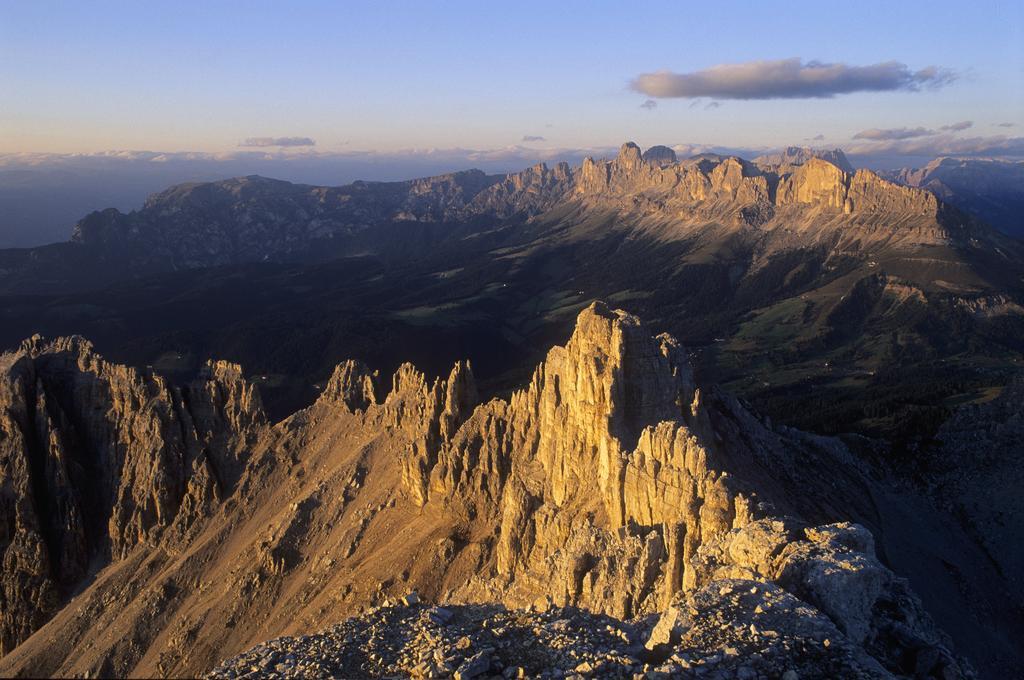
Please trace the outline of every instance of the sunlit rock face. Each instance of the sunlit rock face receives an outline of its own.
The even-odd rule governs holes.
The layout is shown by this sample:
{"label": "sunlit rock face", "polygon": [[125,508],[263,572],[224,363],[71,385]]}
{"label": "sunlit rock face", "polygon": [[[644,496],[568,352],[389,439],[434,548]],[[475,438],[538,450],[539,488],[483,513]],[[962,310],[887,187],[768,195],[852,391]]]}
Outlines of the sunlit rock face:
{"label": "sunlit rock face", "polygon": [[[864,169],[855,172],[841,152],[794,148],[750,162],[731,156],[680,160],[669,147],[655,146],[645,150],[627,141],[612,160],[585,159],[579,168],[561,162],[549,167],[545,162],[508,175],[487,175],[476,169],[403,182],[357,183],[340,187],[313,187],[253,176],[213,182],[178,185],[150,197],[142,209],[125,215],[113,209],[92,213],[76,224],[73,240],[98,257],[116,259],[132,270],[172,270],[272,260],[315,259],[325,251],[344,251],[345,242],[377,227],[399,223],[452,224],[484,220],[528,219],[582,200],[589,209],[625,211],[682,224],[701,224],[711,220],[737,225],[778,226],[816,219],[821,210],[856,215],[891,215],[936,216],[937,202],[931,193],[889,182]],[[774,209],[785,206],[795,207],[776,222]],[[830,233],[837,225],[817,225]],[[886,222],[887,231],[900,226]]]}
{"label": "sunlit rock face", "polygon": [[841,149],[818,149],[803,147],[790,146],[777,153],[764,155],[753,159],[754,163],[763,168],[773,170],[779,174],[785,174],[793,172],[795,168],[806,163],[812,159],[820,159],[834,165],[847,174],[853,174],[855,170]]}
{"label": "sunlit rock face", "polygon": [[4,538],[3,592],[5,605],[0,621],[0,642],[8,652],[59,609],[62,600],[86,575],[93,560],[119,560],[141,545],[180,539],[230,491],[246,465],[247,444],[267,427],[257,391],[242,379],[239,366],[225,362],[209,362],[200,378],[182,389],[169,386],[163,378],[104,361],[86,340],[75,336],[46,342],[37,337],[25,342],[18,352],[0,357],[0,452],[5,470],[2,512],[8,530]]}
{"label": "sunlit rock face", "polygon": [[[514,607],[569,605],[622,618],[676,611],[739,612],[723,584],[761,584],[772,602],[793,602],[787,625],[826,627],[841,648],[872,668],[896,668],[909,650],[930,649],[934,668],[959,668],[948,642],[904,583],[876,559],[871,532],[852,522],[819,521],[861,498],[870,481],[858,475],[842,443],[768,425],[719,390],[696,385],[684,349],[669,335],[654,336],[637,317],[596,302],[580,312],[568,343],[552,348],[521,391],[481,404],[470,365],[459,361],[446,376],[431,380],[408,363],[399,367],[386,387],[365,364],[340,363],[316,403],[273,426],[266,421],[257,392],[234,363],[209,362],[196,381],[179,388],[157,376],[105,362],[84,339],[32,340],[3,358],[0,385],[0,459],[7,470],[0,511],[4,520],[1,674],[195,675],[257,642],[288,632],[309,632],[412,588],[434,601],[496,603]],[[629,148],[620,171],[640,157]],[[112,633],[129,627],[132,644]]]}

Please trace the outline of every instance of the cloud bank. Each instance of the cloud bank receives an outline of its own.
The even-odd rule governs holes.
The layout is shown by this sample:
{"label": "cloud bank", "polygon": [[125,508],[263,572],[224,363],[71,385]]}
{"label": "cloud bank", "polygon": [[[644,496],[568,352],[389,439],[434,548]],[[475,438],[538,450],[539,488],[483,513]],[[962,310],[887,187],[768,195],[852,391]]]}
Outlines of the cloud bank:
{"label": "cloud bank", "polygon": [[919,138],[907,139],[870,140],[848,145],[844,149],[847,153],[867,157],[877,157],[884,156],[890,159],[901,157],[928,157],[949,156],[1001,158],[1016,159],[1024,158],[1024,137],[1012,137],[1004,135],[981,137],[959,137],[952,134],[937,134]]}
{"label": "cloud bank", "polygon": [[300,147],[315,146],[315,141],[308,137],[251,137],[244,140],[239,146],[246,147]]}
{"label": "cloud bank", "polygon": [[874,128],[861,131],[853,135],[853,139],[878,140],[899,140],[934,135],[935,131],[924,127],[910,128],[898,128],[884,129]]}
{"label": "cloud bank", "polygon": [[632,89],[650,97],[661,98],[694,98],[703,97],[748,100],[812,98],[830,98],[838,95],[858,92],[917,91],[924,87],[935,88],[944,86],[956,79],[955,73],[948,69],[932,66],[915,71],[903,63],[892,61],[864,66],[853,66],[841,63],[805,62],[799,58],[716,65],[704,70],[687,73],[664,71],[641,74],[630,83]]}
{"label": "cloud bank", "polygon": [[973,126],[973,121],[962,121],[942,126],[937,130],[922,127],[912,128],[901,127],[884,129],[874,128],[861,131],[852,136],[853,140],[859,139],[875,141],[891,141],[940,135],[944,132],[950,133],[962,131]]}

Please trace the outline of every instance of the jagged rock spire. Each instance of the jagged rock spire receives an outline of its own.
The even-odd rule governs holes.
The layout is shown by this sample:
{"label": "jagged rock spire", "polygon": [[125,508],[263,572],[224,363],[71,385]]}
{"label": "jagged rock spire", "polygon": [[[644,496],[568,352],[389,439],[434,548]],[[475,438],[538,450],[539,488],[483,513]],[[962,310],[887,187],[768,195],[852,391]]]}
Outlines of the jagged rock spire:
{"label": "jagged rock spire", "polygon": [[[76,675],[114,667],[129,675],[194,675],[247,645],[304,621],[341,615],[380,600],[387,588],[415,589],[434,600],[499,602],[516,608],[556,602],[629,618],[673,607],[736,579],[797,597],[842,632],[844,642],[890,665],[921,649],[947,665],[955,662],[914,595],[873,556],[871,536],[861,526],[804,522],[794,508],[810,507],[803,495],[836,497],[835,507],[845,508],[870,480],[836,486],[835,470],[849,462],[840,443],[768,427],[732,399],[694,385],[685,354],[673,338],[652,333],[635,317],[597,302],[580,312],[572,338],[549,352],[526,388],[480,405],[469,364],[458,362],[447,376],[431,381],[409,364],[398,367],[388,397],[379,401],[368,369],[352,361],[340,365],[317,404],[271,428],[256,409],[258,398],[233,364],[212,363],[186,398],[158,378],[105,362],[81,341],[31,342],[28,349],[0,360],[0,461],[10,473],[0,512],[15,534],[0,537],[4,607],[0,614],[5,651],[52,615],[46,639],[0,661],[3,675]],[[87,499],[110,508],[96,563],[83,560],[76,535]],[[66,536],[55,542],[36,492],[59,509]],[[77,606],[64,606],[59,573],[82,587]],[[85,457],[103,467],[101,481],[83,475],[72,463]],[[79,578],[92,563],[108,568],[87,584]],[[47,644],[54,636],[87,641],[66,649]],[[223,472],[231,459],[245,468],[237,482]],[[118,645],[126,625],[133,628],[133,646]],[[206,414],[195,408],[197,399],[209,401]],[[842,472],[857,480],[855,465]]]}
{"label": "jagged rock spire", "polygon": [[678,162],[676,154],[674,150],[664,145],[657,145],[649,148],[643,153],[642,157],[645,162],[658,167],[662,167],[674,164]]}

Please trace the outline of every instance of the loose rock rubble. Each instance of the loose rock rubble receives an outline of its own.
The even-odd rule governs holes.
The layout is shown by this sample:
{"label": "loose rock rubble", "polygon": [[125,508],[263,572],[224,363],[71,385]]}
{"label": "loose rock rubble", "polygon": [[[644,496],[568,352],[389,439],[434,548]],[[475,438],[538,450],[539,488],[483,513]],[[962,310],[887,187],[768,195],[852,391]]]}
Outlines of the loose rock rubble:
{"label": "loose rock rubble", "polygon": [[544,611],[509,610],[499,605],[408,606],[400,603],[394,606],[384,606],[315,635],[277,638],[221,664],[208,676],[213,678],[260,677],[404,677],[427,678],[454,677],[464,679],[497,675],[507,677],[565,677],[574,673],[593,677],[599,670],[604,676],[627,677],[642,670],[642,627],[606,616],[592,614],[573,608],[554,608]]}
{"label": "loose rock rubble", "polygon": [[[716,581],[670,607],[664,614],[625,621],[571,607],[555,607],[545,610],[510,610],[498,605],[451,605],[403,604],[419,597],[413,596],[353,618],[317,634],[277,638],[223,662],[206,677],[222,679],[250,677],[273,678],[483,678],[696,678],[749,680],[831,678],[886,678],[892,676],[840,631],[827,616],[773,584],[739,579]],[[949,674],[934,677],[959,677],[956,666],[948,666]]]}

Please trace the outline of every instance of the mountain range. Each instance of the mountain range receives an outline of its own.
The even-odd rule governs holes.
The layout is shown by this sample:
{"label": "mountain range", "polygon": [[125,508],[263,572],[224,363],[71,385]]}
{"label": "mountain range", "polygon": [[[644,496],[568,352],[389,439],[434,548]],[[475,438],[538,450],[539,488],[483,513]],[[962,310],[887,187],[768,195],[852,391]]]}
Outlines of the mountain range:
{"label": "mountain range", "polygon": [[907,168],[884,174],[893,180],[910,186],[921,187],[933,192],[940,198],[976,215],[988,223],[1006,233],[1020,237],[1024,234],[1024,221],[1021,210],[1024,204],[1024,162],[941,157],[918,169]]}
{"label": "mountain range", "polygon": [[[50,336],[83,333],[125,363],[194,372],[205,356],[226,356],[269,378],[264,390],[271,413],[282,415],[306,404],[337,361],[350,354],[389,370],[409,359],[435,373],[459,358],[473,358],[486,390],[511,388],[545,347],[566,333],[575,312],[597,297],[623,305],[700,352],[698,368],[774,416],[800,414],[794,424],[832,433],[852,431],[903,441],[933,429],[956,402],[1008,383],[1022,349],[1020,245],[929,193],[887,181],[869,171],[849,172],[843,153],[795,150],[756,162],[706,155],[680,161],[666,146],[646,152],[628,143],[613,160],[536,167],[501,177],[470,171],[407,182],[315,187],[253,177],[178,186],[152,196],[140,212],[94,212],[76,225],[72,242],[32,249],[0,251],[0,342],[11,347],[35,331]],[[445,351],[424,353],[400,340],[414,333]]]}
{"label": "mountain range", "polygon": [[[160,376],[109,363],[84,338],[32,339],[3,359],[2,402],[6,480],[2,675],[194,675],[254,643],[284,633],[298,634],[413,591],[438,602],[499,602],[510,607],[574,606],[638,623],[652,641],[648,663],[668,658],[656,650],[680,630],[705,626],[699,611],[726,605],[735,588],[767,593],[759,608],[788,597],[806,604],[773,623],[787,636],[817,629],[835,649],[823,661],[815,651],[774,652],[791,664],[809,663],[808,678],[858,670],[868,676],[962,677],[972,672],[964,653],[990,671],[1019,664],[1019,584],[997,569],[988,555],[927,500],[873,477],[842,442],[771,424],[716,388],[695,383],[685,349],[669,335],[654,336],[636,317],[595,303],[580,313],[568,344],[552,348],[522,390],[481,404],[471,367],[462,361],[433,382],[407,363],[386,381],[360,361],[339,363],[316,403],[273,425],[266,419],[257,390],[233,363],[212,362],[185,388],[175,388]],[[750,644],[759,638],[741,617],[754,616],[755,602],[737,620],[729,644]],[[674,605],[698,618],[650,625]],[[378,675],[382,661],[368,659],[357,674]],[[676,606],[678,592],[697,600]]]}
{"label": "mountain range", "polygon": [[[991,227],[979,205],[1013,208],[966,181],[945,163],[887,177],[852,168],[840,151],[790,150],[752,160],[708,154],[680,160],[671,149],[626,143],[615,157],[497,175],[466,171],[411,181],[318,187],[253,176],[176,186],[152,196],[139,211],[102,210],[80,220],[70,242],[0,253],[0,385],[0,458],[3,462],[0,675],[194,675],[274,635],[305,633],[415,591],[431,602],[500,603],[510,608],[577,607],[610,616],[649,641],[669,630],[672,643],[715,627],[699,613],[729,607],[746,631],[762,602],[728,599],[737,588],[802,602],[773,625],[807,644],[809,630],[830,630],[836,673],[1002,677],[1024,664],[1019,516],[1021,360],[1024,356],[1024,255],[1020,241]],[[639,665],[673,664],[661,641],[628,652]],[[361,660],[357,674],[380,675],[412,669],[382,658]],[[804,663],[802,677],[824,661],[807,650],[767,657]],[[737,633],[720,644],[767,647],[760,633]]]}

